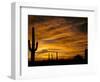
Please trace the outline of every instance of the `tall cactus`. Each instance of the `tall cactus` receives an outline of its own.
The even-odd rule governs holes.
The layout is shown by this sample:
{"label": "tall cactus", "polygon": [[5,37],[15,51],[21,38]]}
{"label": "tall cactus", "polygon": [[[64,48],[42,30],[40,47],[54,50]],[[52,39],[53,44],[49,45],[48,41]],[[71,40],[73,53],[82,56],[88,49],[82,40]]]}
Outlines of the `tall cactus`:
{"label": "tall cactus", "polygon": [[33,26],[32,31],[32,45],[31,47],[30,40],[28,40],[28,47],[31,52],[31,61],[35,61],[35,51],[36,51],[38,47],[38,43],[37,41],[35,46],[35,31]]}

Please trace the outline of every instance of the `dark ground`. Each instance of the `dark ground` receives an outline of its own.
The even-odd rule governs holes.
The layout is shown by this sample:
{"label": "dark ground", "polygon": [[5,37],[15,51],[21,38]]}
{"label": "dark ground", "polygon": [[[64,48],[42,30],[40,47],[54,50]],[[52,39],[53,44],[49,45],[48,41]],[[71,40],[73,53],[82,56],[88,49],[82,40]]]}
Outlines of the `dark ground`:
{"label": "dark ground", "polygon": [[28,62],[28,66],[30,67],[35,66],[44,66],[57,65],[69,65],[82,64],[88,64],[88,63],[87,59],[84,59],[80,56],[79,55],[75,56],[73,59],[69,59],[65,60],[63,59],[57,60],[50,60],[40,61]]}

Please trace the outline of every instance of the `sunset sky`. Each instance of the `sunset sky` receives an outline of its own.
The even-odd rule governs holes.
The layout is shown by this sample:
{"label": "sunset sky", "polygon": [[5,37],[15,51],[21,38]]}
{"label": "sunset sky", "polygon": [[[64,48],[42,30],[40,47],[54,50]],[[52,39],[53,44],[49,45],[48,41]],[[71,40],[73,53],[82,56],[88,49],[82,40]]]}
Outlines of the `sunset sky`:
{"label": "sunset sky", "polygon": [[[39,16],[29,15],[28,18],[28,38],[31,42],[32,38],[32,27],[36,28],[35,29],[35,39],[36,43],[38,41],[39,45],[38,43],[38,48],[36,52],[38,52],[35,57],[37,61],[38,60],[44,60],[48,59],[48,53],[45,52],[47,51],[55,51],[59,52],[59,58],[67,59],[73,57],[78,54],[84,57],[84,51],[87,47],[88,43],[87,45],[88,38],[87,35],[88,33],[87,32],[88,26],[87,28],[88,20],[88,19],[84,17],[64,17],[48,16]],[[29,61],[30,59],[30,50],[28,55],[29,57]],[[53,58],[55,58],[55,53],[53,53]]]}

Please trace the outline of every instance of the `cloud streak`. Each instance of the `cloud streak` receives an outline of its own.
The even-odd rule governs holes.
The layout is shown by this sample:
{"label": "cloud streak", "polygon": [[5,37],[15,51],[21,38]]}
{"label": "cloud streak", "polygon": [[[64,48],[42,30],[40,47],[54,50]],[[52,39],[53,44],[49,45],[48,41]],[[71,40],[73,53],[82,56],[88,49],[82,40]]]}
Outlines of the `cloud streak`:
{"label": "cloud streak", "polygon": [[81,54],[81,56],[84,52],[84,51],[87,47],[88,43],[87,34],[88,34],[87,32],[88,26],[87,28],[88,24],[88,19],[84,17],[85,18],[79,17],[61,17],[45,16],[29,16],[29,23],[28,32],[29,36],[28,36],[31,41],[31,34],[32,34],[31,30],[33,26],[35,29],[35,33],[36,41],[39,41],[39,49],[37,50],[47,49],[51,48],[60,49],[64,51],[68,51],[68,52],[70,55],[75,54]]}

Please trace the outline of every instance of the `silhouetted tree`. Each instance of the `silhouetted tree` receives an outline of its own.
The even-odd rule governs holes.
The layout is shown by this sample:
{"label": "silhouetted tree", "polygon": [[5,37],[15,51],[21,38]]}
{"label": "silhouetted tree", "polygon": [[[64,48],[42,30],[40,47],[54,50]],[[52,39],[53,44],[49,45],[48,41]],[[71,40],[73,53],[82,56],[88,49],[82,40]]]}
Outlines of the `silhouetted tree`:
{"label": "silhouetted tree", "polygon": [[74,58],[74,63],[83,63],[83,59],[80,55],[76,55]]}

